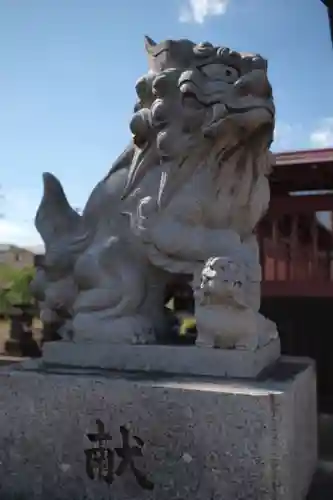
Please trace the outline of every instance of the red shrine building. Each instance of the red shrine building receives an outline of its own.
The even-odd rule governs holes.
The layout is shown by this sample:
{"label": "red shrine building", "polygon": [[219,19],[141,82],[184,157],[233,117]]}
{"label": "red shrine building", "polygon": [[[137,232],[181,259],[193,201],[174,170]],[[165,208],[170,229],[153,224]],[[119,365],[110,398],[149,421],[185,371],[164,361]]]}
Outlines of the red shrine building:
{"label": "red shrine building", "polygon": [[333,412],[333,215],[333,149],[298,151],[276,154],[276,165],[270,179],[271,189],[271,201],[269,211],[258,227],[263,276],[262,287],[262,313],[278,323],[283,353],[289,355],[308,356],[316,360],[318,379],[318,396],[320,411]]}
{"label": "red shrine building", "polygon": [[[333,412],[333,225],[333,149],[328,149],[288,152],[276,154],[276,164],[270,177],[271,193],[270,207],[266,216],[260,223],[257,231],[260,248],[262,271],[262,301],[261,312],[277,323],[281,340],[282,354],[294,356],[306,356],[315,359],[317,365],[318,399],[320,411]],[[174,294],[174,305],[177,310],[193,312],[194,306],[191,287],[187,284],[176,283]]]}
{"label": "red shrine building", "polygon": [[261,250],[261,257],[263,272],[262,294],[266,297],[333,297],[333,235],[332,231],[333,213],[333,149],[324,149],[282,153],[276,155],[276,164],[271,177],[271,200],[269,212],[259,226],[258,233]]}

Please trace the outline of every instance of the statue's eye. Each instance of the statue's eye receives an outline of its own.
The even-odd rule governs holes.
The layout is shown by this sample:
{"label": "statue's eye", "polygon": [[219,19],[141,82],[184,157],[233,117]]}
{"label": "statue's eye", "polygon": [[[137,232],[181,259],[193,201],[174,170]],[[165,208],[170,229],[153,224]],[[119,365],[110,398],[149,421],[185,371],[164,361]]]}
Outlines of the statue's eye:
{"label": "statue's eye", "polygon": [[239,76],[238,71],[234,68],[230,67],[226,67],[225,72],[224,80],[228,83],[234,83],[238,80]]}
{"label": "statue's eye", "polygon": [[231,84],[237,81],[239,77],[239,72],[235,68],[221,64],[212,64],[202,67],[201,71],[212,80],[220,80],[226,83],[230,83]]}

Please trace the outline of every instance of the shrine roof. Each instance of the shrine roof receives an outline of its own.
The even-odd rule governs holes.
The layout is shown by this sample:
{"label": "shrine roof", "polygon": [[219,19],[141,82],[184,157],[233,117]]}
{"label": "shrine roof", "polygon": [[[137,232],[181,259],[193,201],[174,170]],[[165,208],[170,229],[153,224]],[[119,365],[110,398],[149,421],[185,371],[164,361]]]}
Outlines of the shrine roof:
{"label": "shrine roof", "polygon": [[314,163],[333,162],[333,148],[326,148],[324,149],[316,149],[306,150],[290,151],[279,153],[275,153],[276,164],[277,166],[282,165],[305,164]]}
{"label": "shrine roof", "polygon": [[276,162],[270,180],[272,192],[276,194],[297,191],[310,191],[333,190],[333,148],[328,148],[324,149],[319,149],[292,151],[274,154]]}

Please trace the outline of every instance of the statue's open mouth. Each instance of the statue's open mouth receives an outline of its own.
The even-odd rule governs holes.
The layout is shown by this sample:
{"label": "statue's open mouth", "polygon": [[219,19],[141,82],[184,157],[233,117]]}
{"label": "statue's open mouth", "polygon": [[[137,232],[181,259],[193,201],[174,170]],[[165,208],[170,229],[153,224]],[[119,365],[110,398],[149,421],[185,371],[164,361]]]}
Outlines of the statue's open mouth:
{"label": "statue's open mouth", "polygon": [[[198,104],[204,108],[211,108],[217,105],[223,105],[225,108],[225,116],[233,114],[243,114],[257,109],[261,109],[267,111],[267,121],[274,121],[275,111],[273,102],[268,99],[254,96],[250,94],[242,96],[237,95],[233,90],[233,87],[227,84],[223,84],[219,81],[216,81],[216,91],[208,93],[206,93],[197,86],[196,83],[191,80],[183,80],[180,85],[179,89],[182,94],[182,102],[185,107],[188,100],[195,100]],[[224,118],[220,114],[219,119]]]}

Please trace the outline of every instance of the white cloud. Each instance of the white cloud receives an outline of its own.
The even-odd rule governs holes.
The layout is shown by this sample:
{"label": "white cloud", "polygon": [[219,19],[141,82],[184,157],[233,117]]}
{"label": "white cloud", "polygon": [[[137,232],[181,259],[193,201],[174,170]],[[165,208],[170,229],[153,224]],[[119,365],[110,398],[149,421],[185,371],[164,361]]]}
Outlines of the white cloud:
{"label": "white cloud", "polygon": [[23,223],[18,221],[10,220],[4,218],[0,220],[0,243],[5,243],[14,244],[20,246],[33,246],[41,244],[41,240],[39,236],[32,223],[31,224]]}
{"label": "white cloud", "polygon": [[191,22],[201,24],[205,21],[206,17],[213,16],[219,16],[225,14],[230,0],[185,0],[186,4],[182,7],[179,20],[182,22],[190,23]]}
{"label": "white cloud", "polygon": [[[20,186],[12,188],[7,188],[4,184],[1,191],[2,197],[0,201],[0,243],[4,243],[13,244],[24,247],[32,247],[39,246],[42,242],[41,238],[34,225],[34,220],[36,212],[42,197],[42,189],[35,187],[25,188]],[[73,204],[73,207],[80,206],[79,204]]]}
{"label": "white cloud", "polygon": [[277,122],[275,127],[274,134],[274,143],[283,143],[288,142],[289,139],[292,133],[293,128],[290,124],[282,122]]}
{"label": "white cloud", "polygon": [[275,129],[274,140],[272,147],[275,152],[290,150],[299,150],[304,149],[333,147],[333,117],[329,117],[321,120],[312,127],[306,126],[306,127],[299,123],[290,123],[281,121],[277,121]]}
{"label": "white cloud", "polygon": [[3,196],[0,208],[0,243],[9,243],[23,246],[38,245],[42,242],[34,226],[34,218],[37,206],[41,197],[39,191],[32,190],[21,188],[7,189],[4,185],[2,190]]}
{"label": "white cloud", "polygon": [[310,138],[311,145],[314,147],[320,148],[333,147],[333,117],[329,117],[331,118],[326,118],[321,121],[316,129],[311,133]]}
{"label": "white cloud", "polygon": [[284,151],[288,150],[301,149],[305,147],[304,140],[305,134],[302,125],[298,124],[290,124],[286,122],[281,121],[277,121],[276,124],[274,134],[274,140],[272,148],[275,151]]}

